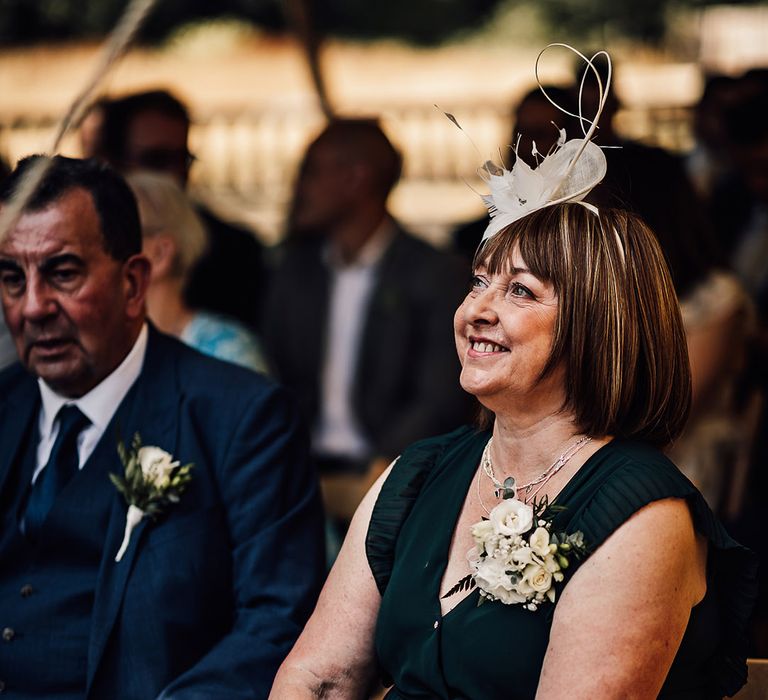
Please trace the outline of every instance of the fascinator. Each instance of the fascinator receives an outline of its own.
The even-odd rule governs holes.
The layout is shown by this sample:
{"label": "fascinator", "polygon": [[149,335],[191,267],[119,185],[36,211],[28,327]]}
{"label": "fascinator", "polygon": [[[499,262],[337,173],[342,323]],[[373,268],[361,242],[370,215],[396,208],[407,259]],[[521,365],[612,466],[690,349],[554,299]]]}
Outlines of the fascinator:
{"label": "fascinator", "polygon": [[[482,196],[491,218],[483,236],[483,242],[515,221],[542,208],[566,202],[579,202],[597,213],[597,208],[582,201],[604,177],[607,169],[606,159],[600,147],[591,141],[598,126],[598,121],[606,101],[611,80],[611,60],[606,51],[599,51],[589,58],[567,44],[553,43],[544,48],[537,57],[535,69],[537,81],[545,97],[564,114],[578,118],[584,137],[568,139],[565,130],[561,129],[557,144],[548,155],[539,154],[534,143],[533,154],[538,160],[536,167],[531,167],[519,156],[510,171],[487,160],[479,172],[491,191]],[[578,114],[572,114],[551,99],[539,79],[539,64],[544,53],[552,47],[563,47],[578,55],[587,64],[579,89]],[[599,98],[596,114],[590,119],[583,116],[582,95],[585,82],[590,75],[597,81]],[[594,63],[601,56],[606,59],[608,67],[605,85]]]}

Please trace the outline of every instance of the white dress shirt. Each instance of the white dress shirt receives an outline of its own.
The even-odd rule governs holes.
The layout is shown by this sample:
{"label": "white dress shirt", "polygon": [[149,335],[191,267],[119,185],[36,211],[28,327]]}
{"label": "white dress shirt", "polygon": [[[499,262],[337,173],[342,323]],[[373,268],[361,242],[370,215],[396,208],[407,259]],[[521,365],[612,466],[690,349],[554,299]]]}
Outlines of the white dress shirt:
{"label": "white dress shirt", "polygon": [[59,430],[59,423],[54,419],[63,405],[75,405],[90,421],[90,425],[81,431],[78,437],[78,446],[79,468],[83,466],[95,448],[121,402],[142,371],[146,349],[148,334],[147,324],[144,324],[134,345],[128,354],[117,368],[96,386],[80,398],[74,399],[61,396],[52,390],[42,379],[37,379],[41,397],[41,407],[39,415],[39,430],[40,440],[38,444],[36,467],[32,480],[34,482],[47,463]]}
{"label": "white dress shirt", "polygon": [[362,248],[354,261],[344,264],[330,245],[326,251],[326,262],[330,269],[331,284],[325,354],[321,380],[321,403],[318,421],[313,434],[313,450],[317,455],[353,459],[363,459],[369,456],[370,446],[358,423],[352,407],[353,384],[357,366],[362,334],[375,281],[377,267],[395,234],[395,227],[391,219],[386,218]]}

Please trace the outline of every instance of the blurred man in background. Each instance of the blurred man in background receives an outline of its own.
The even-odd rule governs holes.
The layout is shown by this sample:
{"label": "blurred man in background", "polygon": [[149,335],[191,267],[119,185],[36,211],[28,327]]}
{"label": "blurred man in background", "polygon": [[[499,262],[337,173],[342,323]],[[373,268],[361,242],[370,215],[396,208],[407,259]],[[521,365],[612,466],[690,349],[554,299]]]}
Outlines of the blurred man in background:
{"label": "blurred man in background", "polygon": [[310,145],[302,162],[290,216],[291,234],[280,253],[266,309],[265,338],[280,379],[294,389],[313,430],[312,450],[319,466],[327,509],[343,531],[365,491],[404,447],[415,440],[453,429],[468,419],[470,402],[458,384],[459,367],[452,336],[452,316],[468,285],[465,265],[410,235],[388,214],[387,198],[400,176],[401,158],[375,120],[340,119],[331,123]]}
{"label": "blurred man in background", "polygon": [[[190,119],[186,105],[163,89],[132,94],[118,99],[100,101],[94,119],[101,117],[100,134],[89,139],[95,149],[94,155],[102,158],[124,173],[146,170],[170,174],[182,187],[186,187],[194,157],[188,146]],[[233,317],[253,329],[258,327],[265,286],[262,245],[251,232],[224,222],[206,207],[198,204],[198,213],[203,220],[208,236],[208,250],[192,270],[185,291],[185,299],[189,306]]]}

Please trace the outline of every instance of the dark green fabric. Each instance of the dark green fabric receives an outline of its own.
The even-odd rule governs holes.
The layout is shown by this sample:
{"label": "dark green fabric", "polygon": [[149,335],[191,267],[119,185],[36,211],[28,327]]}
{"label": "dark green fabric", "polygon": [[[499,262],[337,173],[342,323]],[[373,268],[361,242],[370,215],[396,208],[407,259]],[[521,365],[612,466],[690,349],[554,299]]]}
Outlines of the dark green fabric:
{"label": "dark green fabric", "polygon": [[[534,698],[549,635],[554,606],[544,606],[533,614],[519,606],[492,602],[477,608],[477,589],[442,619],[438,594],[456,522],[489,435],[466,427],[447,435],[417,443],[405,451],[388,478],[374,508],[366,542],[369,563],[383,597],[376,632],[376,652],[384,677],[395,684],[387,698],[495,699],[518,700]],[[756,561],[750,552],[733,541],[713,516],[700,494],[666,457],[651,447],[630,441],[613,441],[596,452],[560,493],[556,502],[568,508],[556,516],[555,530],[582,531],[592,551],[636,511],[659,498],[676,497],[687,499],[697,530],[709,539],[708,591],[703,601],[693,609],[688,627],[660,697],[678,700],[721,697],[734,692],[746,679],[746,623],[756,592]]]}

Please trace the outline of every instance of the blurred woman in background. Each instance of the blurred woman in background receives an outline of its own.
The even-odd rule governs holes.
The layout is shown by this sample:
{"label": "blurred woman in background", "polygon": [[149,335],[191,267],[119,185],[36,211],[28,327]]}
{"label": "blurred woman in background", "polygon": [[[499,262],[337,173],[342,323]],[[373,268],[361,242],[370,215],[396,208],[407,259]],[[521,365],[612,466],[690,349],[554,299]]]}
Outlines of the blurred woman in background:
{"label": "blurred woman in background", "polygon": [[192,309],[184,301],[183,290],[190,271],[206,249],[206,236],[203,224],[187,196],[170,177],[148,172],[139,172],[128,176],[127,180],[137,198],[141,221],[144,251],[153,265],[147,297],[148,315],[160,330],[176,337],[203,353],[261,372],[267,372],[267,364],[258,340],[252,332],[235,320],[219,315]]}

